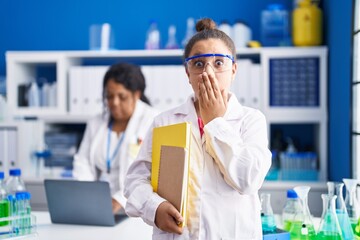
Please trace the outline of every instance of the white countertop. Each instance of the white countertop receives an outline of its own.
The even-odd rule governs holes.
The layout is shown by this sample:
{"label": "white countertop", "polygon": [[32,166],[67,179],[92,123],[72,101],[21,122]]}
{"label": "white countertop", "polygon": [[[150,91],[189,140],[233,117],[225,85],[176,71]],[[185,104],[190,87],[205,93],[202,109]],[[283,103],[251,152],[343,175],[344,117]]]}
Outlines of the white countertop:
{"label": "white countertop", "polygon": [[37,228],[38,237],[35,239],[44,240],[98,240],[103,239],[110,240],[114,239],[119,240],[126,240],[139,239],[144,240],[151,239],[152,235],[152,227],[143,222],[141,218],[127,218],[123,220],[119,223],[113,227],[88,226],[80,225],[55,224],[51,223],[50,216],[48,212],[33,212],[32,214],[36,216]]}
{"label": "white countertop", "polygon": [[[152,236],[152,227],[143,222],[140,218],[126,218],[116,225],[112,227],[91,226],[79,225],[57,224],[51,223],[49,212],[38,212],[32,212],[32,214],[36,216],[37,228],[36,230],[37,234],[28,235],[14,238],[14,240],[80,240],[98,240],[102,239],[109,240],[133,240],[151,240]],[[278,228],[282,227],[280,215],[275,215],[275,218]],[[317,230],[320,222],[320,218],[313,218],[314,224]]]}

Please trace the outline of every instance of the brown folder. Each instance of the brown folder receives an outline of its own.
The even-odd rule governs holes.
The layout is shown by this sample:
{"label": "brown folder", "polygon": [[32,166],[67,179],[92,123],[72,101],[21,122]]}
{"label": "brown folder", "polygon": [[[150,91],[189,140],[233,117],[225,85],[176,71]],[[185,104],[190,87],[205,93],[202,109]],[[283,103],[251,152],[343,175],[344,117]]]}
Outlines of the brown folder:
{"label": "brown folder", "polygon": [[171,203],[181,214],[184,209],[182,208],[186,206],[187,191],[188,169],[188,158],[186,148],[171,146],[167,146],[161,145],[160,162],[158,184],[158,189],[157,193],[162,197]]}

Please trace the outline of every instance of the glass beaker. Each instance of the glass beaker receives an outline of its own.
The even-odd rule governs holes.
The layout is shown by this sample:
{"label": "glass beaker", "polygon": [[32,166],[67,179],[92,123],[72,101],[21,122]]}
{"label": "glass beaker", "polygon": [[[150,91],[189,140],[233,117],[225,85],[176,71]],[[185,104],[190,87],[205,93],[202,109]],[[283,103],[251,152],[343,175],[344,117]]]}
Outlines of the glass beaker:
{"label": "glass beaker", "polygon": [[344,240],[350,240],[354,239],[353,229],[352,228],[343,197],[343,188],[344,184],[339,182],[329,182],[327,183],[328,187],[328,194],[331,196],[336,196],[335,205],[336,213],[339,223],[341,230],[342,236]]}
{"label": "glass beaker", "polygon": [[308,193],[311,187],[307,186],[298,186],[294,188],[294,189],[300,199],[302,209],[295,215],[294,220],[291,226],[290,233],[290,238],[293,240],[315,240],[316,238],[316,234],[310,212],[308,206]]}
{"label": "glass beaker", "polygon": [[276,225],[274,216],[270,201],[270,193],[262,193],[261,196],[261,208],[262,206],[261,212],[262,230],[264,234],[268,233],[272,233],[276,231]]}
{"label": "glass beaker", "polygon": [[317,239],[332,240],[341,240],[343,239],[338,219],[336,214],[335,207],[335,199],[338,197],[334,195],[322,194],[321,196],[323,200],[323,210],[321,219],[318,233],[317,235]]}
{"label": "glass beaker", "polygon": [[356,231],[356,227],[359,219],[359,215],[358,202],[356,195],[356,187],[358,183],[358,180],[354,179],[346,179],[344,178],[343,180],[345,184],[346,188],[346,191],[345,204],[348,214],[353,230],[356,235],[360,236],[360,231]]}

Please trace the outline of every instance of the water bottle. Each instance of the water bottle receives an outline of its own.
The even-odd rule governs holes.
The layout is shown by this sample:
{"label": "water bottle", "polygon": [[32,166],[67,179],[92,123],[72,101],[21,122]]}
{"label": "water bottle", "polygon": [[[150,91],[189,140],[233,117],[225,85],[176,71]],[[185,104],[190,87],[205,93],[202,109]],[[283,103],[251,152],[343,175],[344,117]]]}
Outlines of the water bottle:
{"label": "water bottle", "polygon": [[3,121],[7,120],[7,116],[8,110],[7,104],[4,96],[0,94],[0,122]]}
{"label": "water bottle", "polygon": [[188,18],[187,20],[187,24],[186,33],[184,38],[181,44],[182,44],[182,45],[184,49],[186,45],[191,38],[195,33],[195,22],[193,18]]}
{"label": "water bottle", "polygon": [[221,22],[218,28],[218,29],[222,31],[226,34],[231,38],[232,38],[232,28],[229,23],[228,21],[224,20],[222,21]]}
{"label": "water bottle", "polygon": [[45,82],[40,90],[40,106],[45,107],[49,106],[49,98],[50,84],[46,82]]}
{"label": "water bottle", "polygon": [[48,91],[49,95],[48,94],[49,105],[50,107],[54,107],[56,106],[57,90],[57,86],[56,82],[54,82],[50,85],[49,89],[49,93]]}
{"label": "water bottle", "polygon": [[293,189],[289,189],[287,192],[287,198],[285,206],[282,212],[282,215],[283,229],[287,231],[290,231],[292,223],[293,223],[294,219],[295,216],[298,211],[301,211],[301,205],[298,197],[296,193]]}
{"label": "water bottle", "polygon": [[40,93],[39,88],[35,80],[34,82],[32,82],[30,87],[28,91],[28,103],[29,107],[39,107],[40,105]]}
{"label": "water bottle", "polygon": [[7,193],[5,188],[4,179],[4,172],[0,172],[0,226],[4,226],[8,225],[8,221],[6,220],[1,219],[9,217],[9,202],[7,198]]}
{"label": "water bottle", "polygon": [[165,47],[167,49],[178,49],[179,47],[179,46],[176,39],[176,27],[174,25],[170,25],[169,27],[168,34],[168,41]]}
{"label": "water bottle", "polygon": [[21,170],[19,169],[11,169],[9,172],[10,176],[9,177],[6,181],[5,186],[6,184],[6,190],[9,195],[14,195],[15,197],[16,192],[21,192],[26,191],[25,185],[21,177]]}
{"label": "water bottle", "polygon": [[262,11],[261,18],[261,26],[262,46],[289,46],[290,44],[289,23],[289,19],[288,12],[283,5],[279,4],[269,4],[267,9]]}
{"label": "water bottle", "polygon": [[247,24],[240,20],[237,20],[233,26],[233,31],[232,29],[233,34],[232,37],[236,48],[242,48],[246,47],[248,42],[251,41],[252,37],[252,33],[250,28]]}
{"label": "water bottle", "polygon": [[147,37],[145,45],[145,49],[149,50],[160,49],[160,33],[157,26],[157,22],[153,20],[150,22],[150,26],[147,32]]}

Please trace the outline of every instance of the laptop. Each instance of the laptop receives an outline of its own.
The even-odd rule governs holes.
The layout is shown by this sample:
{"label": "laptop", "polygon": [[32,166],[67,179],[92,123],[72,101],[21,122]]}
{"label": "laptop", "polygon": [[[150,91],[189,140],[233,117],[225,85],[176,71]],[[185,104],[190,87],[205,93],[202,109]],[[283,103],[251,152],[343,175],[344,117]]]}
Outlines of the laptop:
{"label": "laptop", "polygon": [[44,183],[48,206],[49,211],[52,223],[54,223],[88,225],[107,226],[113,226],[127,217],[124,211],[114,216],[112,212],[112,204],[109,184],[107,182],[95,181],[58,180],[53,180],[45,179]]}

